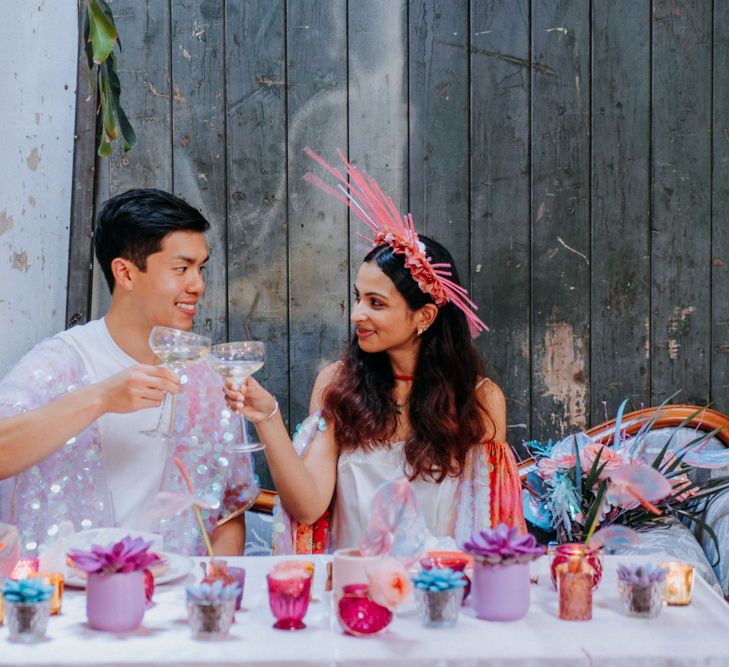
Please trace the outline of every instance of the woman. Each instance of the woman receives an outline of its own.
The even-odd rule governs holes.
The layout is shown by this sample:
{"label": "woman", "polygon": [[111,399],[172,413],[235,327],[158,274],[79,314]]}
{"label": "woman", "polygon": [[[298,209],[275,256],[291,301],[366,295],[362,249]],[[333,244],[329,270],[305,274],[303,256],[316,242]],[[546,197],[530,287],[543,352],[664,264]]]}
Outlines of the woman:
{"label": "woman", "polygon": [[484,368],[468,332],[485,329],[460,283],[452,257],[442,245],[414,233],[411,217],[402,218],[374,182],[346,163],[350,182],[313,153],[309,154],[346,186],[338,192],[310,174],[307,179],[347,204],[374,232],[375,241],[358,272],[354,288],[356,303],[351,316],[356,334],[343,359],[321,371],[313,388],[309,418],[292,446],[273,397],[250,377],[238,391],[230,383],[225,390],[230,406],[255,423],[261,440],[267,443],[266,456],[283,508],[290,518],[275,533],[278,551],[318,551],[327,548],[326,517],[323,530],[305,528],[323,517],[334,499],[333,530],[334,548],[358,546],[375,491],[382,482],[407,477],[411,482],[431,535],[452,538],[461,544],[473,531],[504,522],[524,528],[519,482],[513,455],[506,441],[505,400],[497,385],[485,378]]}

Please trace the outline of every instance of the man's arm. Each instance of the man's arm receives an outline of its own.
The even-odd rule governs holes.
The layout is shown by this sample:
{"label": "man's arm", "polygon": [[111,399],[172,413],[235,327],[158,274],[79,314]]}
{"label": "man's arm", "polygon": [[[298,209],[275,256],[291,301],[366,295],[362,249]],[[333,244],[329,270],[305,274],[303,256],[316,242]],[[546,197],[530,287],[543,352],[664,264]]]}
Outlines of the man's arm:
{"label": "man's arm", "polygon": [[126,413],[160,405],[166,392],[177,393],[179,389],[179,381],[173,372],[160,366],[140,366],[127,369],[100,382],[77,389],[54,400],[45,406],[0,420],[0,479],[14,476],[48,457],[101,416],[109,412]]}
{"label": "man's arm", "polygon": [[242,556],[244,551],[245,541],[245,519],[244,514],[242,514],[217,527],[214,532],[212,541],[213,551],[216,556]]}

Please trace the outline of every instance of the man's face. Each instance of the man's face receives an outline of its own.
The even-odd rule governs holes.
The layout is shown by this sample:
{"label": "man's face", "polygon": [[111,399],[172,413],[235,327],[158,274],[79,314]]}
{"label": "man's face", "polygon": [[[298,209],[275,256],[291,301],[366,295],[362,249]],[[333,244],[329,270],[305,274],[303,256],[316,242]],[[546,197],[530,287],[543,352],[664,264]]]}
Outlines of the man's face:
{"label": "man's face", "polygon": [[162,241],[160,251],[147,257],[146,268],[144,272],[135,267],[132,293],[139,317],[149,326],[159,325],[184,330],[190,330],[197,310],[197,304],[205,290],[204,270],[208,255],[205,239],[203,233],[179,231],[168,234]]}

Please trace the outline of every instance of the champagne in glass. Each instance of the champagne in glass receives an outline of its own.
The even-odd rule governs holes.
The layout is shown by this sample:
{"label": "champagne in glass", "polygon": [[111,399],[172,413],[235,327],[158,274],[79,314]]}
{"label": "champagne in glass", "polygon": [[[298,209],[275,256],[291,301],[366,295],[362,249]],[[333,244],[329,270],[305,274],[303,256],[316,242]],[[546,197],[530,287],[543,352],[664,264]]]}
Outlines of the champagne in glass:
{"label": "champagne in glass", "polygon": [[[149,343],[151,349],[162,362],[165,367],[178,371],[183,369],[190,365],[205,360],[210,350],[211,342],[209,338],[194,333],[161,326],[154,326],[150,334]],[[174,425],[176,402],[176,394],[172,400],[169,422],[166,430],[162,428],[164,416],[169,402],[170,395],[166,393],[162,407],[156,429],[140,432],[144,435],[166,439],[172,436]]]}
{"label": "champagne in glass", "polygon": [[[240,341],[238,342],[222,343],[211,347],[208,361],[209,366],[224,379],[232,379],[236,386],[240,386],[245,379],[260,369],[264,365],[265,357],[265,343],[258,341]],[[265,448],[264,444],[249,441],[246,422],[241,414],[241,423],[243,435],[243,443],[228,446],[229,450],[235,452],[250,452],[259,451]]]}

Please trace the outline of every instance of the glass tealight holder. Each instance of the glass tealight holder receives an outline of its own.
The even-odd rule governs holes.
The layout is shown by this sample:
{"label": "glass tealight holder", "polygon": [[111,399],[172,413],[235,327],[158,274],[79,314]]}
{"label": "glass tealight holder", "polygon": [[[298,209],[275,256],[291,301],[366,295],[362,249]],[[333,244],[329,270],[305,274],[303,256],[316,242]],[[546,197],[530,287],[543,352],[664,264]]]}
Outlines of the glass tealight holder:
{"label": "glass tealight holder", "polygon": [[34,643],[45,639],[47,626],[51,608],[51,598],[38,602],[23,602],[4,599],[5,619],[8,628],[10,641],[21,643]]}
{"label": "glass tealight holder", "polygon": [[244,594],[245,578],[246,572],[244,568],[240,567],[228,567],[227,570],[228,574],[234,578],[240,590],[235,600],[235,609],[236,611],[240,609],[242,604],[243,592]]}
{"label": "glass tealight holder", "polygon": [[665,602],[669,605],[676,606],[685,606],[691,604],[694,579],[694,568],[691,564],[676,562],[667,562],[660,565],[667,570],[667,574],[665,582],[664,597]]}
{"label": "glass tealight holder", "polygon": [[188,594],[187,601],[188,618],[193,639],[204,640],[212,640],[225,639],[228,635],[234,616],[236,599],[232,598],[216,601],[204,601],[196,600]]}
{"label": "glass tealight holder", "polygon": [[270,608],[273,615],[277,619],[273,626],[275,629],[288,630],[299,630],[306,627],[303,620],[308,608],[311,592],[312,574],[307,570],[301,568],[296,570],[278,572],[274,571],[267,575]]}
{"label": "glass tealight holder", "polygon": [[47,584],[53,587],[50,612],[51,615],[58,615],[61,613],[63,592],[64,588],[64,579],[62,574],[58,572],[40,572],[30,574],[28,578],[41,578]]}
{"label": "glass tealight holder", "polygon": [[458,619],[459,612],[463,598],[463,589],[459,587],[447,590],[432,591],[415,588],[414,592],[416,605],[421,623],[427,627],[451,627],[455,625]]}
{"label": "glass tealight holder", "polygon": [[579,621],[590,620],[592,616],[592,610],[593,572],[591,567],[586,570],[574,572],[568,571],[560,571],[558,583],[559,601],[559,618],[563,620]]}
{"label": "glass tealight holder", "polygon": [[624,607],[625,613],[630,616],[649,618],[656,617],[660,612],[663,606],[664,582],[658,582],[642,585],[625,581],[618,581],[618,588]]}

